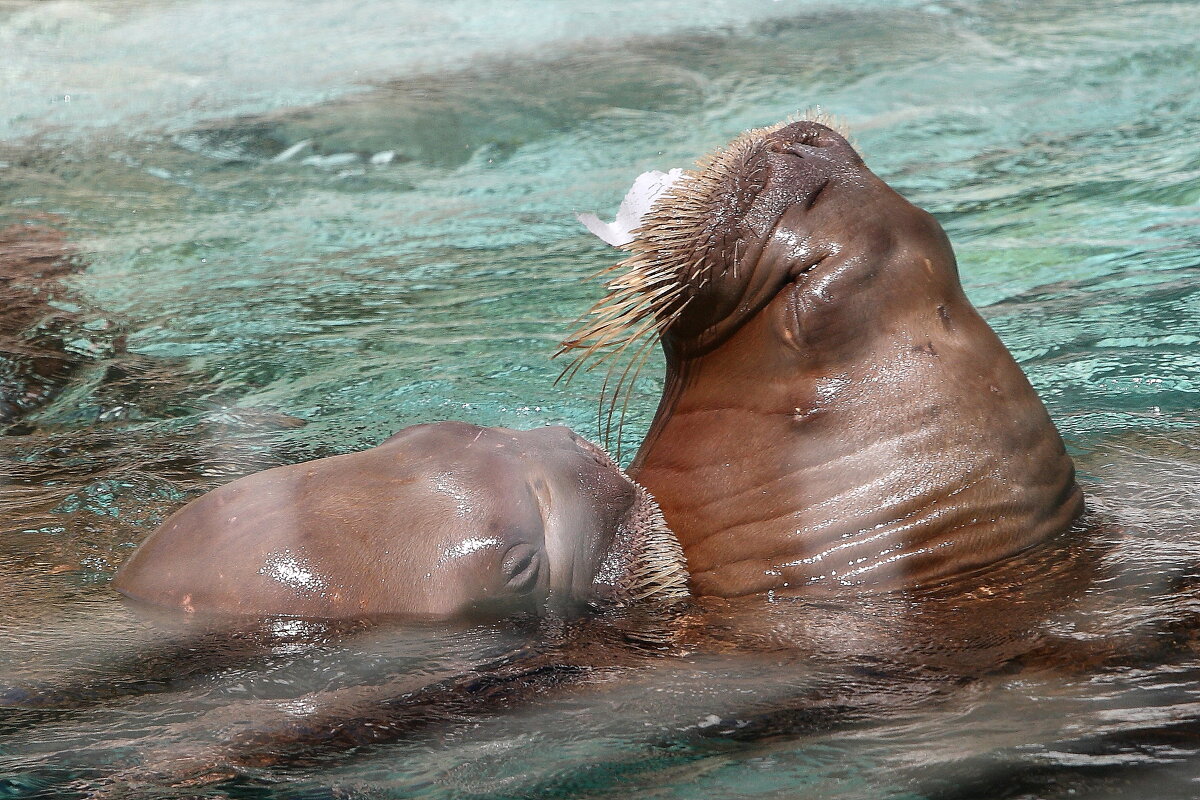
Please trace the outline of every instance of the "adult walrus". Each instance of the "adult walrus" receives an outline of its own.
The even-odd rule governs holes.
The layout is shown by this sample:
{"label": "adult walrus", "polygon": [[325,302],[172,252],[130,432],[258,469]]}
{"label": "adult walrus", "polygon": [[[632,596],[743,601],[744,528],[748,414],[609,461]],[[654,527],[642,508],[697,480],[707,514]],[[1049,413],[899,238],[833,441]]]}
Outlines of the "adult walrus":
{"label": "adult walrus", "polygon": [[564,343],[564,349],[582,349],[574,366],[598,352],[661,340],[668,370],[659,409],[629,472],[655,496],[685,552],[695,594],[737,596],[761,593],[819,595],[930,584],[1003,559],[1067,527],[1083,508],[1071,461],[1044,407],[1011,355],[963,294],[951,245],[938,223],[871,173],[845,138],[824,124],[807,120],[747,132],[666,189],[641,220],[593,321]]}
{"label": "adult walrus", "polygon": [[521,431],[442,421],[407,428],[373,449],[257,472],[204,495],[175,513],[140,546],[115,577],[114,588],[133,599],[200,612],[330,618],[393,615],[434,618],[571,611],[578,606],[687,595],[682,556],[651,497],[623,474],[604,451],[560,426]]}

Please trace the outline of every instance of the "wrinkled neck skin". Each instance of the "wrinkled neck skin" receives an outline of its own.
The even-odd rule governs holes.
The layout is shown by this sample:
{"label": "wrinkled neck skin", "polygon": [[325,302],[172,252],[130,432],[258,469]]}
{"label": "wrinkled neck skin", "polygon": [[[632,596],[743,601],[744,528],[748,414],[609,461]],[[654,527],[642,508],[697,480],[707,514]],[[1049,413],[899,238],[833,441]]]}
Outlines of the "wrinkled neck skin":
{"label": "wrinkled neck skin", "polygon": [[1083,508],[1072,463],[1042,403],[1003,344],[970,304],[961,289],[950,244],[934,218],[907,202],[860,164],[840,159],[839,172],[811,200],[789,205],[754,249],[753,278],[731,314],[700,297],[688,308],[688,326],[668,328],[663,337],[668,376],[658,412],[629,472],[655,496],[684,549],[695,594],[731,597],[767,593],[822,596],[933,584],[1008,557],[1069,526]]}

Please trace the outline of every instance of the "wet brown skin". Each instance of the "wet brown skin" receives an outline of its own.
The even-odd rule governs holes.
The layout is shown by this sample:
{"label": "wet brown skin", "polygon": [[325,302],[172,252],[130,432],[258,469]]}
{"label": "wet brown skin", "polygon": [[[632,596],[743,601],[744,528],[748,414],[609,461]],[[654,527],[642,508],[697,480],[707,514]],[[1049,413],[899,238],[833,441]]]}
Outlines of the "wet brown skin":
{"label": "wet brown skin", "polygon": [[1084,507],[1071,460],[1044,407],[1011,355],[963,294],[951,245],[934,217],[911,204],[869,171],[845,139],[825,126],[805,120],[767,134],[729,181],[732,195],[715,222],[723,262],[661,336],[668,372],[660,408],[629,472],[655,496],[686,553],[694,594],[731,597],[763,593],[819,595],[930,584],[999,561],[1066,528]]}
{"label": "wet brown skin", "polygon": [[645,497],[600,450],[561,426],[523,431],[444,422],[407,428],[374,449],[259,472],[208,493],[174,514],[137,550],[116,576],[113,587],[134,600],[193,612],[333,618],[384,615],[432,618],[568,611],[594,602],[626,599]]}

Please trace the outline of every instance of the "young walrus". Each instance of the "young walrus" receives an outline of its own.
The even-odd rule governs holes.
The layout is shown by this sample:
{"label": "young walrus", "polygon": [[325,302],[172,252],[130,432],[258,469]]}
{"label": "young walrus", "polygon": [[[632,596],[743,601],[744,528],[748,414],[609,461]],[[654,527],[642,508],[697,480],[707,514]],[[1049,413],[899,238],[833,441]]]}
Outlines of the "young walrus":
{"label": "young walrus", "polygon": [[687,558],[693,593],[729,597],[762,593],[820,595],[931,584],[1006,558],[1068,527],[1084,508],[1071,460],[1041,401],[1008,351],[965,297],[947,236],[932,216],[908,202],[871,172],[844,137],[823,123],[806,120],[747,132],[669,183],[627,237],[592,219],[584,223],[630,249],[589,322],[562,345],[577,354],[573,369],[593,357],[612,358],[636,343],[632,364],[621,375],[635,374],[654,340],[661,340],[667,367],[664,395],[629,473],[655,495]]}
{"label": "young walrus", "polygon": [[174,514],[142,544],[116,575],[113,587],[132,599],[193,612],[338,618],[386,615],[427,618],[495,616],[516,612],[565,614],[587,606],[686,596],[686,575],[681,552],[649,493],[625,476],[604,451],[560,426],[524,431],[442,422],[407,428],[373,449],[254,473],[204,495]]}

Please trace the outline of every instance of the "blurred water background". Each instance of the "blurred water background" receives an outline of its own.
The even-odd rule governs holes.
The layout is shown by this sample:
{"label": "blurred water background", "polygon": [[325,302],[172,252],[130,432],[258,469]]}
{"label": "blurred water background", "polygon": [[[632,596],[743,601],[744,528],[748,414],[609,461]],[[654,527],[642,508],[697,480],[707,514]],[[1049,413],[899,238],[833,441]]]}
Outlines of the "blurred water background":
{"label": "blurred water background", "polygon": [[[955,245],[966,290],[1027,371],[1076,456],[1094,509],[1120,524],[1105,558],[1113,578],[1079,591],[1078,621],[1044,623],[1070,640],[1141,631],[1175,646],[1075,675],[994,671],[933,704],[909,691],[903,718],[857,718],[854,729],[675,745],[673,736],[735,718],[738,698],[779,697],[779,663],[762,655],[669,663],[605,693],[543,701],[539,711],[472,724],[449,720],[434,733],[362,755],[236,778],[217,793],[250,797],[804,796],[850,798],[1193,797],[1200,793],[1200,647],[1182,631],[1200,606],[1200,413],[1200,6],[1193,2],[787,0],[761,1],[371,0],[3,0],[0,16],[0,241],[60,265],[54,277],[0,276],[13,297],[0,372],[0,680],[15,708],[0,718],[0,797],[58,796],[106,781],[163,739],[193,740],[177,726],[240,701],[288,700],[318,689],[450,673],[528,644],[533,634],[519,627],[345,633],[283,622],[258,632],[253,656],[204,658],[125,610],[106,584],[131,549],[186,498],[251,470],[373,445],[404,425],[447,418],[514,427],[566,424],[594,438],[601,375],[585,373],[564,386],[549,355],[600,290],[584,279],[616,257],[573,219],[577,210],[611,215],[635,174],[685,165],[741,131],[816,106],[842,119],[871,168],[941,221]],[[635,387],[622,442],[633,453],[657,403],[662,368],[651,363]],[[861,679],[832,667],[826,684],[853,694]],[[52,697],[32,711],[25,692]]]}

